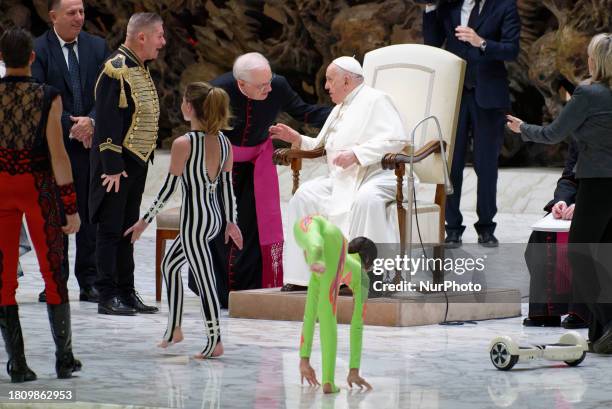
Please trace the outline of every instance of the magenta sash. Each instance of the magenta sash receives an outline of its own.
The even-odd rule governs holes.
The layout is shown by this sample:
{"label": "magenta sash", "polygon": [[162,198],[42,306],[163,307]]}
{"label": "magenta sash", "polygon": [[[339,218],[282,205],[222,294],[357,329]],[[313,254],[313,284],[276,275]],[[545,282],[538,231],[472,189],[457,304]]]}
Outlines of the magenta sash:
{"label": "magenta sash", "polygon": [[262,255],[262,284],[263,288],[282,286],[283,279],[282,274],[282,247],[284,239],[283,235],[278,178],[276,167],[272,161],[273,149],[272,139],[268,139],[260,145],[249,147],[232,145],[234,162],[250,162],[254,164],[254,192],[259,238]]}

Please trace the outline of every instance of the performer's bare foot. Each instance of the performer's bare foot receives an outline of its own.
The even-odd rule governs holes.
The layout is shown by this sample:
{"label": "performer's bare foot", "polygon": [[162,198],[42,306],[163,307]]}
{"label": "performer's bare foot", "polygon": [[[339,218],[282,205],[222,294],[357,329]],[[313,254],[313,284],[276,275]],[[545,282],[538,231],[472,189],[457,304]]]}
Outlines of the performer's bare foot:
{"label": "performer's bare foot", "polygon": [[218,342],[211,355],[207,357],[205,356],[201,353],[194,355],[194,359],[198,359],[201,360],[209,358],[219,357],[223,355],[224,351],[223,344],[220,342]]}
{"label": "performer's bare foot", "polygon": [[175,327],[174,331],[173,329],[173,334],[172,341],[170,342],[163,340],[158,344],[158,347],[163,348],[167,348],[168,346],[176,344],[184,340],[184,336],[180,327]]}
{"label": "performer's bare foot", "polygon": [[323,393],[328,394],[335,393],[339,392],[339,388],[335,387],[337,388],[332,387],[332,384],[328,383],[324,383],[326,384],[323,384]]}

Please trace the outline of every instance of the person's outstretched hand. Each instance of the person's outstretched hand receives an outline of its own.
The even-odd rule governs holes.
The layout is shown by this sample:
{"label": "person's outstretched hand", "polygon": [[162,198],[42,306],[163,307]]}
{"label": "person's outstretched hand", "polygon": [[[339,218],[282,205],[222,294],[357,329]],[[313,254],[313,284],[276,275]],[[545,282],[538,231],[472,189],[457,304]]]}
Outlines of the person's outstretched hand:
{"label": "person's outstretched hand", "polygon": [[515,117],[510,115],[506,115],[507,122],[507,126],[512,132],[520,134],[521,132],[520,127],[523,122],[521,119]]}

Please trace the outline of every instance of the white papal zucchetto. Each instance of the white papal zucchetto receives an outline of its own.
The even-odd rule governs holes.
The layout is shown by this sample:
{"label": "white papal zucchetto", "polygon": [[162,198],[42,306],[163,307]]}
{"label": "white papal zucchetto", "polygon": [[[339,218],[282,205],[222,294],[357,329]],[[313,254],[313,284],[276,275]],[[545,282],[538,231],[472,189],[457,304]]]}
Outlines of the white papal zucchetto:
{"label": "white papal zucchetto", "polygon": [[358,75],[363,76],[363,70],[360,63],[356,59],[352,57],[347,56],[343,56],[337,58],[332,61],[332,63],[343,69],[347,71]]}

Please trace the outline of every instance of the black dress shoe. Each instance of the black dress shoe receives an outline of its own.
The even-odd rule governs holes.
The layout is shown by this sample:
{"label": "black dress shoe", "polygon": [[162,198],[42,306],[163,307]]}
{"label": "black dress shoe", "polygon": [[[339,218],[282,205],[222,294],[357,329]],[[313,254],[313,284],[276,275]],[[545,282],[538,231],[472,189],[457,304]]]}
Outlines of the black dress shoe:
{"label": "black dress shoe", "polygon": [[127,305],[135,309],[138,313],[151,314],[158,313],[159,311],[158,307],[154,306],[149,306],[145,305],[142,299],[138,293],[134,292],[127,297],[123,298],[123,302]]}
{"label": "black dress shoe", "polygon": [[484,232],[478,235],[478,242],[481,246],[491,248],[498,247],[499,245],[498,239],[492,233],[486,232]]}
{"label": "black dress shoe", "polygon": [[581,318],[579,316],[572,314],[570,314],[562,321],[561,326],[566,329],[576,329],[587,328],[589,327],[589,323],[585,321]]}
{"label": "black dress shoe", "polygon": [[560,327],[561,321],[559,316],[541,316],[537,317],[528,317],[523,320],[523,326],[530,327]]}
{"label": "black dress shoe", "polygon": [[450,249],[457,248],[461,247],[462,243],[462,234],[457,231],[449,231],[445,240],[445,247]]}
{"label": "black dress shoe", "polygon": [[597,354],[612,354],[612,324],[608,324],[604,329],[603,335],[599,338],[593,343],[593,352]]}
{"label": "black dress shoe", "polygon": [[39,293],[38,300],[38,301],[42,303],[46,303],[47,299],[45,290],[43,290],[43,291]]}
{"label": "black dress shoe", "polygon": [[303,291],[307,291],[308,288],[306,286],[302,286],[293,284],[286,284],[281,288],[281,292],[288,292]]}
{"label": "black dress shoe", "polygon": [[87,302],[98,303],[99,299],[99,294],[97,290],[92,286],[87,286],[89,287],[81,288],[80,293],[79,299],[80,301]]}
{"label": "black dress shoe", "polygon": [[100,302],[98,305],[98,314],[117,315],[121,315],[132,316],[137,314],[137,310],[131,306],[125,304],[119,297],[116,296],[104,302]]}

